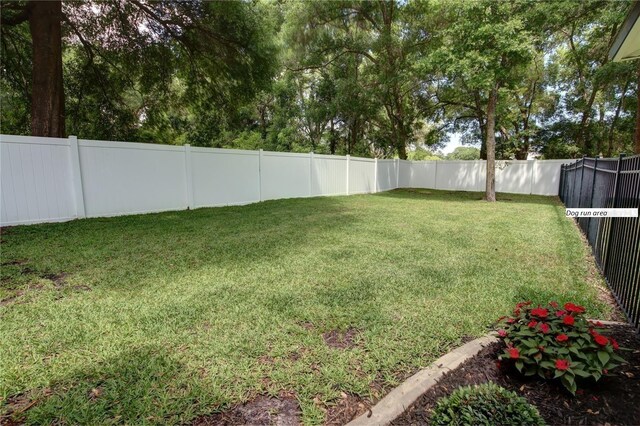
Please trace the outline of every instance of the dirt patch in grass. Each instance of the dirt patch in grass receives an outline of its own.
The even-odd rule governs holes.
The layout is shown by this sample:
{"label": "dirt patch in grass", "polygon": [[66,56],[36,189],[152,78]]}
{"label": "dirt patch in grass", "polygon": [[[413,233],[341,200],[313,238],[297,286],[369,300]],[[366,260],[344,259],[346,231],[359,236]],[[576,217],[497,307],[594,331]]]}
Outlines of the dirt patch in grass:
{"label": "dirt patch in grass", "polygon": [[343,425],[370,410],[370,406],[364,399],[359,396],[345,393],[341,393],[341,399],[335,404],[329,407],[326,413],[325,421],[325,425],[330,426],[338,426]]}
{"label": "dirt patch in grass", "polygon": [[103,394],[104,392],[102,388],[102,387],[99,386],[90,390],[88,393],[88,398],[93,401],[95,401],[100,398]]}
{"label": "dirt patch in grass", "polygon": [[335,349],[349,349],[353,348],[357,346],[356,341],[357,337],[360,333],[358,329],[352,328],[348,328],[345,332],[341,332],[337,330],[331,330],[322,334],[325,344],[329,347]]}
{"label": "dirt patch in grass", "polygon": [[512,367],[497,363],[497,356],[503,349],[503,344],[499,342],[489,346],[454,370],[445,374],[437,384],[424,394],[398,418],[392,424],[396,425],[419,424],[428,424],[432,409],[438,399],[447,395],[460,386],[483,383],[492,381],[524,397],[532,404],[536,406],[548,424],[578,425],[590,424],[607,425],[637,424],[640,417],[640,337],[631,326],[618,326],[610,328],[609,334],[617,340],[621,346],[632,350],[620,354],[630,363],[620,367],[596,383],[586,382],[579,384],[580,389],[574,397],[556,381],[545,381],[535,378],[525,378]]}
{"label": "dirt patch in grass", "polygon": [[16,293],[11,296],[5,298],[1,300],[0,301],[0,306],[5,306],[14,303],[14,301],[24,294],[24,292],[22,291],[17,291]]}
{"label": "dirt patch in grass", "polygon": [[[10,396],[4,401],[0,401],[0,425],[5,425],[10,426],[23,424],[23,416],[27,411],[35,406],[41,399],[32,392],[25,392]],[[41,397],[48,397],[52,392],[48,387],[38,392]]]}
{"label": "dirt patch in grass", "polygon": [[28,261],[27,259],[18,259],[16,260],[8,261],[0,263],[0,266],[20,266],[25,264],[29,262]]}
{"label": "dirt patch in grass", "polygon": [[59,272],[61,273],[54,273],[44,274],[40,276],[43,278],[52,281],[57,288],[65,287],[66,283],[67,274],[63,272]]}
{"label": "dirt patch in grass", "polygon": [[262,395],[244,404],[236,406],[224,412],[197,418],[192,424],[192,426],[244,425],[267,426],[297,426],[301,424],[301,411],[297,399],[291,394],[283,393],[277,398]]}
{"label": "dirt patch in grass", "polygon": [[309,331],[311,331],[315,329],[315,325],[313,323],[306,321],[304,322],[299,323],[299,324],[301,327]]}

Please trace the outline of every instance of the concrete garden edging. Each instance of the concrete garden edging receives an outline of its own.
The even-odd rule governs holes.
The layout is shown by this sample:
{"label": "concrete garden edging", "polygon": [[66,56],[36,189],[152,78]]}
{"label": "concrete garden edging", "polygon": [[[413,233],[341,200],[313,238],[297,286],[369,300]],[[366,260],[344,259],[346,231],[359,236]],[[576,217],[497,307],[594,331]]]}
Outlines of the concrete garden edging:
{"label": "concrete garden edging", "polygon": [[394,389],[376,404],[371,410],[348,423],[347,426],[379,425],[387,425],[399,416],[415,401],[438,381],[443,374],[456,368],[465,361],[475,355],[488,345],[498,340],[495,332],[462,345],[439,358],[428,367],[421,370]]}
{"label": "concrete garden edging", "polygon": [[[443,374],[455,369],[468,359],[474,356],[487,346],[498,341],[497,333],[493,332],[469,342],[453,350],[436,360],[429,366],[419,371],[389,393],[367,412],[348,423],[347,426],[386,426],[398,417],[423,394],[436,384]],[[604,325],[629,325],[624,322],[599,320]]]}

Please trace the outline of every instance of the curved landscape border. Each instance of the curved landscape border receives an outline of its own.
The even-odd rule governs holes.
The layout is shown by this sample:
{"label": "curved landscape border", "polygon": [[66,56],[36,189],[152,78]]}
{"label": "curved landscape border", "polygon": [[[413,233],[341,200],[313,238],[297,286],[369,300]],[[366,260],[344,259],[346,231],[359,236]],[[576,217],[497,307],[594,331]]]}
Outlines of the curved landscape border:
{"label": "curved landscape border", "polygon": [[[348,423],[347,426],[381,425],[387,425],[398,417],[423,394],[436,384],[441,377],[447,372],[455,369],[467,360],[479,353],[482,349],[498,340],[497,334],[493,332],[456,348],[438,359],[429,366],[419,371],[393,390],[377,403],[371,410]],[[615,321],[609,321],[599,320],[604,325],[627,325],[627,323]]]}

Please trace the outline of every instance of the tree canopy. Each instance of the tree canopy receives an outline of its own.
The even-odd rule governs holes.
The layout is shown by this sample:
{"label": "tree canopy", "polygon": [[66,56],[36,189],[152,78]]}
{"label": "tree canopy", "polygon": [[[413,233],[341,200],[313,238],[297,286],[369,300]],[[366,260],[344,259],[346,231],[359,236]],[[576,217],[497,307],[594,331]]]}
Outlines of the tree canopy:
{"label": "tree canopy", "polygon": [[186,2],[135,0],[110,0],[79,2],[3,2],[1,6],[1,132],[11,134],[77,135],[84,138],[254,149],[345,154],[384,158],[429,158],[457,132],[464,143],[479,147],[481,158],[522,159],[533,151],[545,158],[563,158],[587,155],[613,155],[633,152],[638,90],[638,63],[609,63],[607,53],[631,2],[561,0],[556,2],[419,0],[406,1],[316,1]]}

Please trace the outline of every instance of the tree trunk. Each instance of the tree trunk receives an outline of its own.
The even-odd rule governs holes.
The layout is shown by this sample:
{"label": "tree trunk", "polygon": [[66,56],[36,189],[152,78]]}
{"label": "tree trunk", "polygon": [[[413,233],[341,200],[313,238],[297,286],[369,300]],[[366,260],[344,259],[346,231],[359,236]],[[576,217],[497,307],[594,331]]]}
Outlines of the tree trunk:
{"label": "tree trunk", "polygon": [[32,73],[31,118],[31,131],[33,136],[65,137],[64,94],[63,85],[62,62],[61,21],[62,20],[61,1],[35,1],[30,5],[29,24],[32,41],[33,64]]}
{"label": "tree trunk", "polygon": [[[615,131],[615,127],[621,111],[624,101],[624,100],[630,81],[628,78],[624,87],[613,118],[611,124],[608,134],[608,141],[607,146],[606,157],[611,157],[612,155],[614,140]],[[636,142],[637,144],[637,133],[638,131],[636,127],[636,135],[635,133]],[[636,126],[637,124],[637,116],[636,119]]]}
{"label": "tree trunk", "polygon": [[495,187],[495,127],[496,107],[498,94],[497,87],[492,88],[489,95],[486,118],[486,153],[487,157],[486,166],[486,189],[485,200],[491,202],[496,202]]}
{"label": "tree trunk", "polygon": [[330,120],[330,139],[329,143],[330,153],[331,155],[335,155],[337,146],[337,139],[335,131],[334,123],[334,119],[332,117]]}
{"label": "tree trunk", "polygon": [[640,61],[638,61],[637,76],[638,80],[637,99],[636,121],[634,138],[635,142],[634,147],[634,154],[640,154]]}

